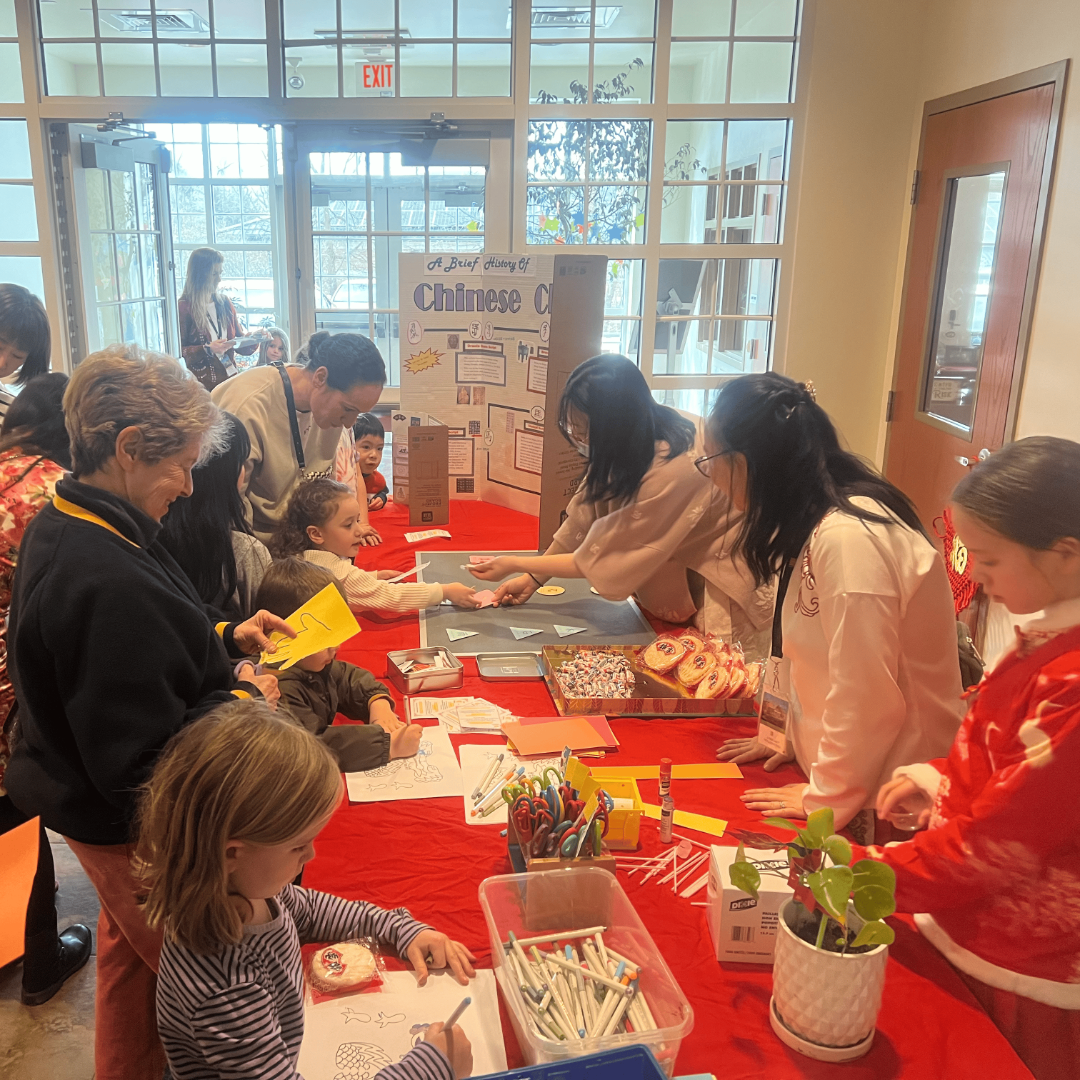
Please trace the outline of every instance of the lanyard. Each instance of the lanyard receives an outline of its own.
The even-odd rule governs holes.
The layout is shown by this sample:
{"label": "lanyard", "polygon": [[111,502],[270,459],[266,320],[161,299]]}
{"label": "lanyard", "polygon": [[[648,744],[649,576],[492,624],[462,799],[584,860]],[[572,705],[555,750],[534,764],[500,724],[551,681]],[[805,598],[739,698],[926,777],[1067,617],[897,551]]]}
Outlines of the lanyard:
{"label": "lanyard", "polygon": [[305,458],[303,444],[300,433],[292,385],[282,362],[277,361],[270,364],[277,369],[281,378],[288,409],[290,424],[295,456],[301,475],[305,473]]}
{"label": "lanyard", "polygon": [[775,603],[772,630],[772,646],[771,655],[780,660],[783,656],[783,645],[782,612],[783,604],[797,558],[797,556],[788,561],[781,574],[778,584]]}

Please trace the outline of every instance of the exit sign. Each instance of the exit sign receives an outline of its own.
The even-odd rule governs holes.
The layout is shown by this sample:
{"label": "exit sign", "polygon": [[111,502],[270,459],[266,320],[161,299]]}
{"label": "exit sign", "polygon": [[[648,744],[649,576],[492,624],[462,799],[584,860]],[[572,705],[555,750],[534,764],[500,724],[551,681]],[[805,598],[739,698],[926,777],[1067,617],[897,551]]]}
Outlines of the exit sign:
{"label": "exit sign", "polygon": [[370,64],[364,63],[362,76],[364,88],[380,88],[391,89],[393,85],[393,63],[377,64]]}

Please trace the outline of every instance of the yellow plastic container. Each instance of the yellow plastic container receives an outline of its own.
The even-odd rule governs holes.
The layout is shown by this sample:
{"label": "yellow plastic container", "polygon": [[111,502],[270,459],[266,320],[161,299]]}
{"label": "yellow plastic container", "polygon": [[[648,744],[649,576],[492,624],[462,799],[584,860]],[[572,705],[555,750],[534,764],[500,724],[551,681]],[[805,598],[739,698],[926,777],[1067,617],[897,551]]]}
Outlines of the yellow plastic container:
{"label": "yellow plastic container", "polygon": [[577,759],[571,756],[567,765],[566,778],[571,787],[578,790],[581,797],[587,801],[591,800],[596,791],[602,789],[614,799],[632,800],[633,807],[618,807],[609,811],[609,827],[603,843],[609,850],[632,850],[638,848],[641,821],[644,814],[642,798],[635,780],[623,778],[605,778],[603,768],[590,769]]}

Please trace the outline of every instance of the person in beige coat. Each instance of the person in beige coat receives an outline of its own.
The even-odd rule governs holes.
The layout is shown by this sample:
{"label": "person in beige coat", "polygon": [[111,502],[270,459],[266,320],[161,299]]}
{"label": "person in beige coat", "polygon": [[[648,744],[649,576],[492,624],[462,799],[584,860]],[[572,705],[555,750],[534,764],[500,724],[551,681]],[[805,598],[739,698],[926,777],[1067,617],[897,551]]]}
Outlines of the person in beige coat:
{"label": "person in beige coat", "polygon": [[211,394],[214,403],[242,420],[252,444],[241,485],[255,536],[266,544],[283,515],[290,496],[300,480],[333,475],[334,463],[343,429],[350,429],[360,413],[369,411],[377,402],[386,379],[385,364],[374,343],[359,333],[332,334],[324,331],[314,334],[298,354],[294,365],[273,364],[248,370],[218,385]]}
{"label": "person in beige coat", "polygon": [[633,596],[653,615],[675,624],[693,623],[703,630],[742,644],[748,658],[766,656],[774,592],[769,585],[758,587],[741,559],[731,557],[732,540],[741,525],[741,515],[694,464],[704,451],[694,425],[676,411],[655,402],[639,369],[625,357],[604,353],[583,363],[569,377],[560,404],[559,427],[585,460],[585,471],[563,522],[543,556],[503,556],[471,568],[474,577],[495,582],[517,572],[495,592],[499,604],[522,604],[550,578],[569,577],[586,578],[598,594],[611,601]]}

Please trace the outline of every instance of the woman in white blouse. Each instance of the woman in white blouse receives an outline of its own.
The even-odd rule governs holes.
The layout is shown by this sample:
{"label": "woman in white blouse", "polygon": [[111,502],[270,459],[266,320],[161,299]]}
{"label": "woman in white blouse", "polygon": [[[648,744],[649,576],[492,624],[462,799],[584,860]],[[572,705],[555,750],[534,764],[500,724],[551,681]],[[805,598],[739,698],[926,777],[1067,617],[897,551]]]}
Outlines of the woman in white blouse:
{"label": "woman in white blouse", "polygon": [[[815,808],[833,807],[837,829],[851,822],[859,834],[871,825],[876,792],[898,766],[946,755],[962,718],[955,616],[944,561],[927,537],[910,500],[856,456],[842,449],[831,421],[808,388],[778,374],[766,372],[733,380],[722,387],[705,426],[706,457],[699,464],[744,516],[734,545],[759,583],[792,568],[779,619],[783,656],[789,664],[789,741],[809,783],[746,791],[742,801],[769,816],[803,817]],[[764,758],[769,772],[790,757],[772,752],[755,739],[732,739],[721,747],[718,758],[741,763]]]}

